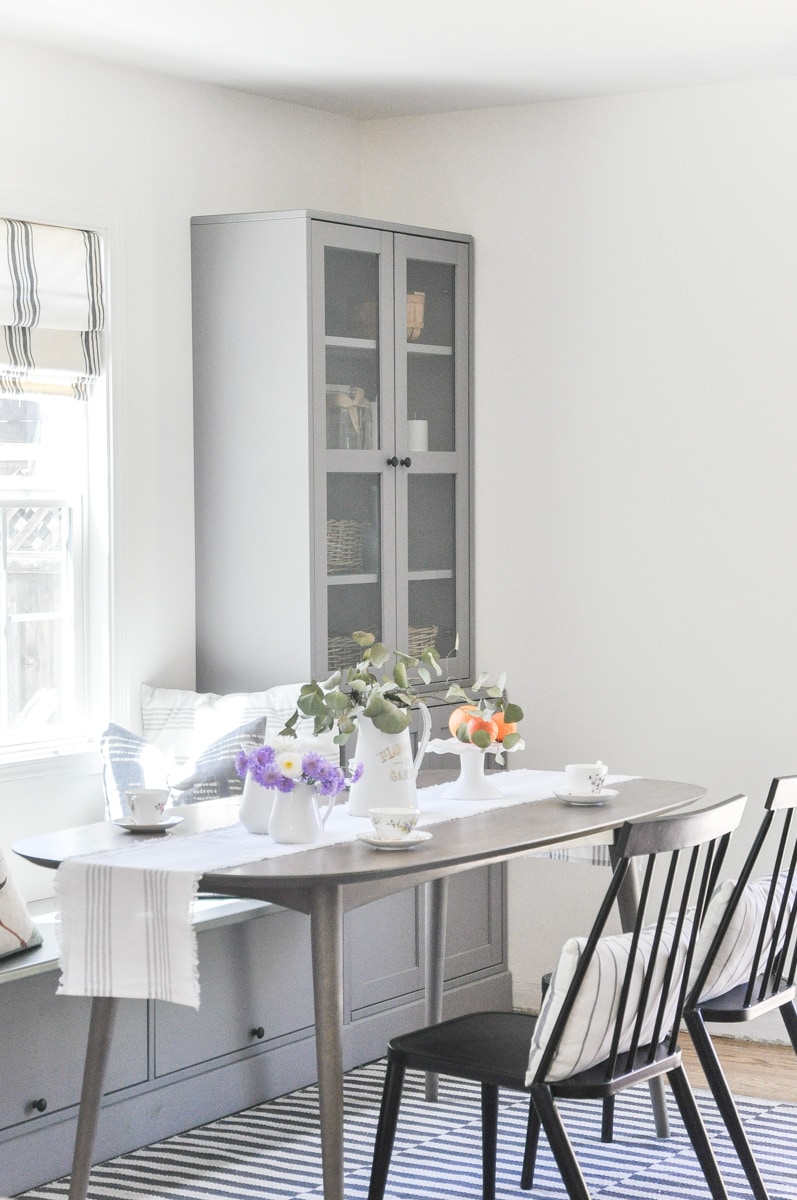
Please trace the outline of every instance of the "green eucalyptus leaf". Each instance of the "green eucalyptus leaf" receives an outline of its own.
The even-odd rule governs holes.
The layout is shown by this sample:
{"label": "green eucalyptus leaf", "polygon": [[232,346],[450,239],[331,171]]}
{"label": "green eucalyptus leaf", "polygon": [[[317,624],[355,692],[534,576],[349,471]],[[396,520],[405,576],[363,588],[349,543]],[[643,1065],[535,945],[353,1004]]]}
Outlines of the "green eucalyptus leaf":
{"label": "green eucalyptus leaf", "polygon": [[329,711],[338,717],[347,711],[351,704],[351,698],[344,693],[338,691],[334,691],[327,694],[326,699],[326,704]]}
{"label": "green eucalyptus leaf", "polygon": [[507,723],[516,723],[523,719],[524,714],[522,709],[518,704],[510,703],[504,707],[504,718]]}
{"label": "green eucalyptus leaf", "polygon": [[400,688],[406,688],[408,685],[408,679],[406,666],[403,661],[397,661],[394,667],[393,674],[393,679]]}
{"label": "green eucalyptus leaf", "polygon": [[407,728],[410,722],[410,716],[408,710],[403,710],[388,702],[382,710],[372,719],[376,728],[387,734],[398,734]]}
{"label": "green eucalyptus leaf", "polygon": [[350,680],[350,686],[353,692],[358,693],[358,694],[364,692],[369,685],[366,681],[360,678],[354,678]]}
{"label": "green eucalyptus leaf", "polygon": [[470,698],[465,690],[460,686],[456,684],[450,684],[445,697],[445,701],[458,701],[464,703],[470,703]]}
{"label": "green eucalyptus leaf", "polygon": [[375,641],[375,637],[373,633],[358,630],[352,633],[352,640],[356,642],[359,646],[365,648],[374,646]]}
{"label": "green eucalyptus leaf", "polygon": [[364,715],[374,720],[376,725],[376,718],[390,706],[390,702],[378,691],[374,691],[368,698],[363,711]]}
{"label": "green eucalyptus leaf", "polygon": [[418,670],[419,677],[421,678],[422,682],[428,685],[431,681],[431,677],[430,673],[427,669],[423,667],[419,667]]}
{"label": "green eucalyptus leaf", "polygon": [[462,721],[457,727],[455,735],[459,741],[466,743],[471,743],[471,737],[467,729],[467,722]]}
{"label": "green eucalyptus leaf", "polygon": [[501,672],[498,678],[497,682],[497,686],[499,690],[503,693],[505,689],[506,685],[506,672]]}
{"label": "green eucalyptus leaf", "polygon": [[342,681],[342,674],[340,670],[337,670],[326,680],[321,683],[320,686],[325,692],[328,692],[339,687]]}
{"label": "green eucalyptus leaf", "polygon": [[470,736],[471,743],[477,746],[481,749],[487,749],[491,744],[491,738],[489,733],[485,730],[475,730]]}
{"label": "green eucalyptus leaf", "polygon": [[375,643],[370,647],[369,662],[376,668],[381,667],[390,657],[390,651],[381,643]]}
{"label": "green eucalyptus leaf", "polygon": [[479,691],[483,689],[488,679],[488,675],[482,672],[472,686],[472,690]]}

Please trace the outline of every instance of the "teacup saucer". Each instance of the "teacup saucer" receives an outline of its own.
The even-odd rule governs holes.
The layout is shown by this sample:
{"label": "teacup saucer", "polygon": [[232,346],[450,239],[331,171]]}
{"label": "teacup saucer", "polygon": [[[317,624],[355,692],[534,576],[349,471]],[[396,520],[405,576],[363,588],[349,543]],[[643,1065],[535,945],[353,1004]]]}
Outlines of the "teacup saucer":
{"label": "teacup saucer", "polygon": [[112,823],[125,830],[134,833],[159,833],[164,832],[183,821],[183,816],[172,816],[157,823],[149,824],[144,824],[123,820],[116,820]]}
{"label": "teacup saucer", "polygon": [[378,837],[374,834],[366,833],[358,833],[356,838],[368,845],[381,850],[401,850],[410,849],[432,838],[431,831],[415,829],[403,838],[387,839]]}
{"label": "teacup saucer", "polygon": [[609,799],[617,796],[619,791],[604,788],[600,793],[584,794],[575,794],[569,791],[560,791],[554,790],[554,796],[559,799],[568,804],[576,806],[598,806],[603,804]]}

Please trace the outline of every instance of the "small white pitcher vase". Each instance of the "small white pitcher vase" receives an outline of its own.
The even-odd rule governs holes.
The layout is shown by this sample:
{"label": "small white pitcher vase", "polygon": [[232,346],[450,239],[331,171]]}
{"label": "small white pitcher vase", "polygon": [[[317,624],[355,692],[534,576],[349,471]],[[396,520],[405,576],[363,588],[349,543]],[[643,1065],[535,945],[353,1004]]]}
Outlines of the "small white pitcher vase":
{"label": "small white pitcher vase", "polygon": [[274,788],[265,788],[256,782],[249,771],[246,772],[240,804],[240,821],[247,831],[254,834],[267,834],[274,800]]}
{"label": "small white pitcher vase", "polygon": [[275,790],[273,806],[267,832],[275,842],[287,844],[307,844],[315,842],[320,838],[327,820],[335,804],[336,798],[333,794],[328,797],[326,806],[323,812],[319,811],[317,792],[311,784],[298,783],[292,792],[286,793]]}
{"label": "small white pitcher vase", "polygon": [[422,731],[416,755],[413,762],[409,730],[405,729],[397,734],[384,733],[376,728],[370,718],[360,716],[357,721],[357,739],[354,757],[363,767],[361,778],[351,786],[346,810],[354,816],[367,816],[371,807],[419,808],[416,784],[418,770],[426,750],[431,729],[431,719],[427,705],[418,702],[422,720]]}

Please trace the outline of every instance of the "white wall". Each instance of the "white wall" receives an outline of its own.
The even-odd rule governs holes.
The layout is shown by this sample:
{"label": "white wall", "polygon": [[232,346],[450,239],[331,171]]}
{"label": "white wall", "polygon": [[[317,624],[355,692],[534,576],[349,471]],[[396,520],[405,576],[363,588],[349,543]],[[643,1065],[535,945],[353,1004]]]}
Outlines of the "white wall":
{"label": "white wall", "polygon": [[[469,232],[476,238],[476,609],[478,666],[493,672],[509,666],[511,689],[527,710],[525,765],[554,768],[575,757],[601,755],[618,771],[700,781],[717,797],[748,790],[757,810],[771,775],[797,770],[793,543],[797,493],[794,468],[797,299],[797,81],[781,81],[377,122],[367,124],[9,43],[0,43],[0,101],[17,119],[0,130],[3,196],[33,217],[59,206],[73,215],[105,213],[114,249],[116,532],[121,668],[113,717],[131,721],[139,681],[191,685],[194,653],[189,240],[189,218],[194,213],[314,207]],[[574,930],[591,915],[603,872],[536,861],[512,867],[510,956],[519,1002],[532,1001],[566,926]],[[77,774],[2,781],[0,842],[102,812],[99,778]],[[14,862],[29,895],[41,894],[45,872]]]}
{"label": "white wall", "polygon": [[[365,209],[389,218],[473,233],[476,246],[476,587],[477,667],[494,673],[508,667],[510,690],[526,708],[524,765],[555,769],[567,761],[602,756],[615,771],[701,782],[715,798],[747,791],[752,801],[737,854],[754,825],[772,775],[797,772],[797,555],[797,402],[797,79],[369,123],[367,127]],[[604,872],[531,860],[511,867],[510,954],[518,1002],[533,1002],[567,925],[574,931],[591,915]]]}
{"label": "white wall", "polygon": [[[218,212],[311,207],[348,212],[359,205],[359,122],[211,87],[205,87],[0,40],[0,108],[7,115],[0,130],[2,215],[107,224],[112,286],[115,547],[116,625],[114,640],[117,669],[111,718],[134,725],[140,681],[170,686],[194,685],[193,480],[189,228],[191,215]],[[15,773],[4,769],[0,789],[0,844],[7,851],[17,837],[102,816],[101,786],[96,761],[69,770]],[[47,873],[14,859],[14,872],[31,898],[51,890]]]}

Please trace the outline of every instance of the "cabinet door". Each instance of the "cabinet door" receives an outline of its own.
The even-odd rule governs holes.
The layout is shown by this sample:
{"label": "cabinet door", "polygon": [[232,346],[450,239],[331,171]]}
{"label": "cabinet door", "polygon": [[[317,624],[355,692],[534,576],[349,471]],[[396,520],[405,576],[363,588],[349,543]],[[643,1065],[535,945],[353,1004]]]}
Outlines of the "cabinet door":
{"label": "cabinet door", "polygon": [[[91,1007],[90,999],[55,995],[56,974],[44,973],[2,987],[3,1032],[0,1044],[0,1128],[41,1117],[34,1104],[46,1102],[45,1115],[79,1102]],[[147,1032],[147,1006],[145,1001],[128,1000],[120,1002],[104,1091],[111,1092],[146,1080],[148,1075]]]}
{"label": "cabinet door", "polygon": [[437,646],[449,678],[464,678],[469,672],[469,546],[470,542],[469,447],[469,381],[468,252],[465,244],[397,234],[395,238],[396,377],[395,432],[399,466],[396,479],[397,601],[398,643],[416,653],[431,641]]}
{"label": "cabinet door", "polygon": [[367,629],[387,645],[417,655],[431,643],[438,647],[448,678],[464,678],[470,670],[470,572],[468,247],[465,243],[315,221],[312,230],[313,475],[315,498],[314,560],[316,584],[314,674],[355,664],[359,651],[350,634],[357,629]]}
{"label": "cabinet door", "polygon": [[445,980],[451,981],[500,964],[504,961],[504,907],[504,868],[498,865],[478,868],[455,875],[449,881],[448,913],[446,945]]}
{"label": "cabinet door", "polygon": [[314,315],[312,332],[313,472],[315,499],[314,559],[316,586],[314,672],[318,675],[356,663],[359,651],[350,634],[365,628],[390,645],[395,637],[395,471],[386,464],[394,445],[394,351],[392,235],[380,230],[314,221],[312,228],[312,290]]}
{"label": "cabinet door", "polygon": [[355,1016],[370,1007],[384,1005],[405,996],[423,991],[424,982],[423,908],[419,889],[412,888],[368,904],[347,914],[345,920],[345,946],[346,1010]]}

